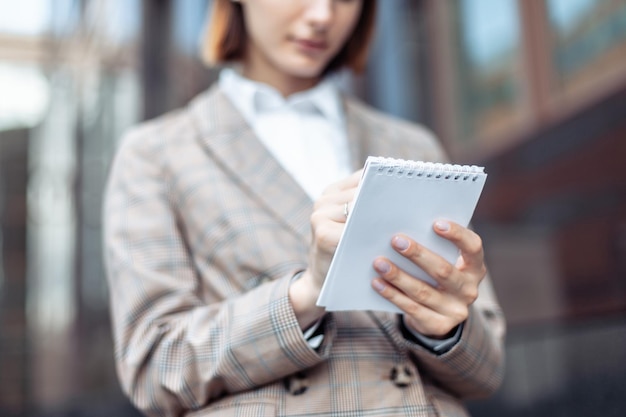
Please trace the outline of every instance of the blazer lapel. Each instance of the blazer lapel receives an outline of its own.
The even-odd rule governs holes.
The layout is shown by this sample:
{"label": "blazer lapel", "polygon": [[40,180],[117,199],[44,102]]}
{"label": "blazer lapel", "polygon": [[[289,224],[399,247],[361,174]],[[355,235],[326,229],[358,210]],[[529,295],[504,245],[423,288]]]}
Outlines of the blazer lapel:
{"label": "blazer lapel", "polygon": [[367,140],[363,140],[368,136],[365,127],[362,121],[358,116],[358,112],[348,99],[344,99],[344,105],[346,121],[348,144],[350,154],[351,166],[353,171],[359,169],[363,166],[368,154]]}
{"label": "blazer lapel", "polygon": [[[306,193],[269,152],[256,136],[241,114],[236,110],[228,98],[220,91],[218,86],[214,86],[198,97],[189,106],[190,116],[200,135],[200,142],[203,148],[213,156],[215,160],[233,179],[241,184],[262,206],[291,231],[310,242],[310,215],[314,204]],[[344,102],[350,157],[353,170],[361,169],[368,155],[385,156],[390,155],[392,144],[382,136],[384,132],[367,122],[366,111],[361,104],[349,98],[344,98]]]}
{"label": "blazer lapel", "polygon": [[201,144],[214,158],[217,163],[254,198],[281,223],[294,233],[308,242],[310,238],[309,220],[312,209],[312,202],[306,193],[282,167],[260,141],[242,116],[217,86],[213,86],[210,90],[196,98],[190,105],[190,114],[194,124],[199,130]]}
{"label": "blazer lapel", "polygon": [[346,116],[347,132],[352,166],[354,170],[362,168],[368,156],[388,156],[393,155],[394,150],[393,145],[382,128],[373,124],[368,122],[366,111],[363,105],[350,98],[344,98],[344,105]]}

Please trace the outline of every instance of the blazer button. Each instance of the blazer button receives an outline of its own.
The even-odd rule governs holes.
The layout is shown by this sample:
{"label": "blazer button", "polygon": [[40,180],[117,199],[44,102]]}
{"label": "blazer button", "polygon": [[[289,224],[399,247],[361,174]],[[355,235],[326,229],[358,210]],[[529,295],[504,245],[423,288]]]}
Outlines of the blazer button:
{"label": "blazer button", "polygon": [[272,280],[271,276],[264,274],[258,279],[258,284],[259,286],[272,281]]}
{"label": "blazer button", "polygon": [[406,387],[411,384],[412,378],[412,374],[410,370],[407,366],[401,365],[394,365],[391,370],[390,374],[390,378],[393,383],[398,387],[402,388]]}
{"label": "blazer button", "polygon": [[309,386],[309,382],[306,374],[299,372],[284,379],[285,389],[291,394],[295,396],[300,395],[306,392]]}

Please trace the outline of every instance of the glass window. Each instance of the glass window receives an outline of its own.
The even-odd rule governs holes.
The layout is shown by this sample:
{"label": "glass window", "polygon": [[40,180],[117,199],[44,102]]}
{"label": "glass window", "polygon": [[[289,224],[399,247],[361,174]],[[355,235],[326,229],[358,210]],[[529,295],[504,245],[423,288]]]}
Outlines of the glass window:
{"label": "glass window", "polygon": [[93,29],[102,31],[100,34],[105,42],[113,46],[123,46],[131,43],[139,37],[141,25],[141,4],[139,0],[109,0],[97,2],[90,5],[88,23]]}
{"label": "glass window", "polygon": [[578,90],[596,86],[597,82],[624,71],[626,67],[626,0],[547,0],[546,4],[551,27],[552,41],[552,60],[558,84],[564,91]]}
{"label": "glass window", "polygon": [[18,2],[10,0],[0,0],[0,32],[24,36],[33,36],[38,35],[45,31],[48,27],[50,15],[50,2],[47,0],[22,0]]}
{"label": "glass window", "polygon": [[456,75],[458,84],[456,101],[458,125],[456,141],[470,146],[472,139],[487,140],[504,132],[519,120],[523,103],[519,69],[521,62],[521,39],[519,17],[516,0],[462,0],[454,3],[457,33],[455,57],[457,65]]}
{"label": "glass window", "polygon": [[49,13],[48,31],[59,37],[65,36],[69,36],[77,30],[80,23],[81,4],[80,4],[79,0],[55,0],[52,3],[48,0],[48,7],[54,7]]}
{"label": "glass window", "polygon": [[49,100],[49,89],[48,82],[43,72],[38,68],[32,65],[6,63],[0,62],[0,117],[0,131],[34,126],[41,121],[45,114]]}
{"label": "glass window", "polygon": [[205,19],[207,12],[207,6],[208,0],[187,0],[183,1],[178,1],[173,3],[173,31],[176,44],[181,51],[192,56],[198,56],[201,34],[204,27]]}

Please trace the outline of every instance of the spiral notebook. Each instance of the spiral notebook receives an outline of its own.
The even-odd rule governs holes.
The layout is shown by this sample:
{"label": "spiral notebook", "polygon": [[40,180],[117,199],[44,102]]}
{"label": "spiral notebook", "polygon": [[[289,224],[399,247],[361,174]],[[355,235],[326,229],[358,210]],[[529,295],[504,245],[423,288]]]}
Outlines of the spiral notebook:
{"label": "spiral notebook", "polygon": [[328,311],[347,310],[367,310],[401,312],[398,308],[371,288],[371,282],[377,275],[371,264],[377,256],[385,256],[414,276],[428,282],[435,283],[425,272],[393,250],[390,243],[393,236],[398,233],[404,233],[454,264],[459,254],[456,246],[435,234],[432,228],[435,221],[439,219],[449,220],[465,226],[469,224],[483,188],[487,176],[483,167],[404,160],[369,156],[365,164],[364,171],[342,234],[317,303]]}

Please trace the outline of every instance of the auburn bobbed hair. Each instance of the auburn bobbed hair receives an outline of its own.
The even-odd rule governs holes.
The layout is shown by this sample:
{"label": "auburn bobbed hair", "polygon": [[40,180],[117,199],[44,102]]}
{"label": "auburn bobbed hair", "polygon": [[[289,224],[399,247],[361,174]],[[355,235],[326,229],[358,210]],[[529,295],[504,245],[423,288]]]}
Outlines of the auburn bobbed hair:
{"label": "auburn bobbed hair", "polygon": [[[220,65],[230,62],[235,62],[242,59],[245,49],[247,38],[242,7],[241,3],[229,0],[213,0],[213,5],[210,11],[210,19],[201,46],[201,56],[204,62],[210,66]],[[357,73],[363,72],[366,64],[369,46],[373,34],[376,9],[376,0],[363,0],[362,8],[360,17],[351,36],[337,55],[329,64],[325,72],[333,71],[346,67]]]}

